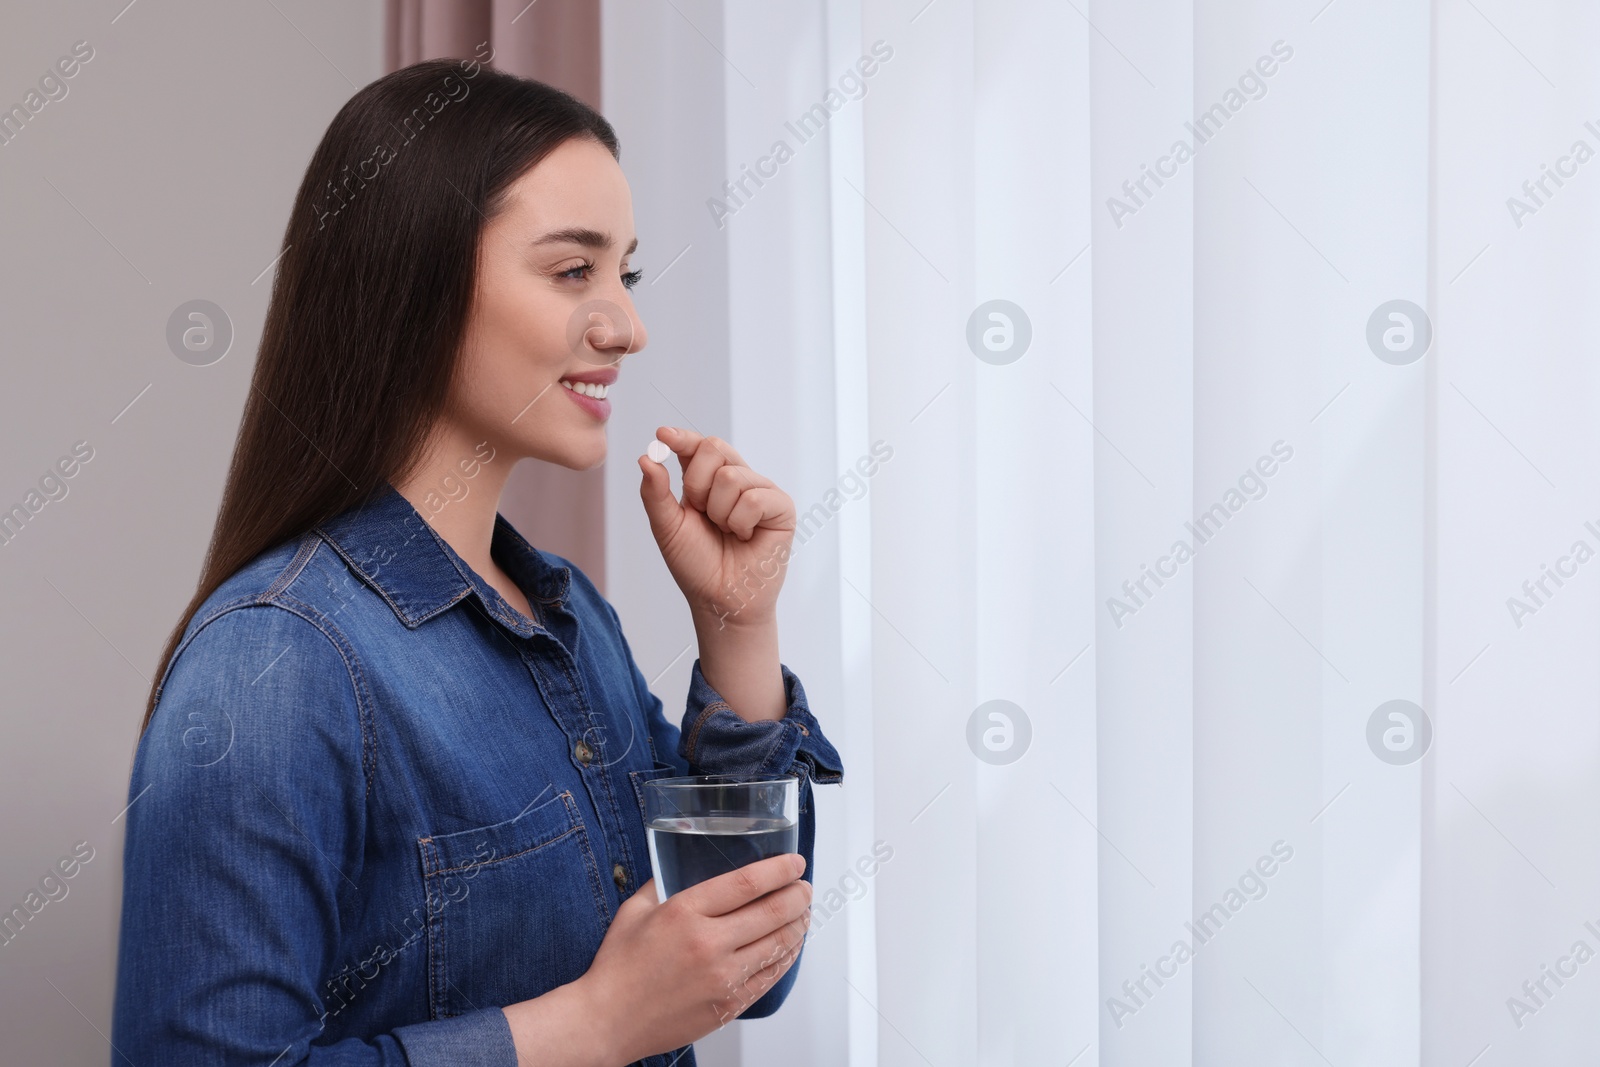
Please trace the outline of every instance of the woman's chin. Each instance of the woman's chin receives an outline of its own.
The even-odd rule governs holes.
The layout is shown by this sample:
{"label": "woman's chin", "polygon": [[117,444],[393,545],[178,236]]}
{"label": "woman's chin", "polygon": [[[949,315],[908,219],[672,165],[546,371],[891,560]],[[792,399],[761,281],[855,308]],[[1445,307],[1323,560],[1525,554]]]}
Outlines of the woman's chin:
{"label": "woman's chin", "polygon": [[576,439],[559,442],[555,446],[537,450],[533,452],[535,458],[576,471],[586,471],[594,469],[603,464],[607,454],[607,441],[603,430],[590,435],[585,435],[585,439]]}

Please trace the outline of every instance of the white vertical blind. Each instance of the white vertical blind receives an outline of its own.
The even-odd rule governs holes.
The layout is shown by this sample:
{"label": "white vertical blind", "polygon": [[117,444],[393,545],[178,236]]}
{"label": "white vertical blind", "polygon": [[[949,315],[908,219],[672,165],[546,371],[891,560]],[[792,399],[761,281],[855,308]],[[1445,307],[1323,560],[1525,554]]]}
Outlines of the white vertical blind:
{"label": "white vertical blind", "polygon": [[[984,827],[991,819],[975,762],[965,746],[966,715],[977,705],[977,533],[976,362],[964,348],[964,322],[975,288],[972,3],[952,0],[911,23],[912,10],[870,0],[863,3],[860,53],[891,48],[863,101],[864,183],[856,193],[864,202],[868,406],[872,435],[892,442],[896,455],[873,495],[872,527],[873,689],[878,818],[883,834],[897,842],[895,860],[877,879],[879,1063],[976,1059],[980,983],[988,963],[977,950],[986,919],[981,904],[987,875]],[[888,971],[889,960],[918,960],[914,979]]]}
{"label": "white vertical blind", "polygon": [[[872,506],[841,507],[836,516],[838,561],[834,572],[819,566],[811,579],[830,589],[838,611],[841,667],[837,706],[840,720],[839,743],[852,753],[841,811],[846,863],[895,847],[879,835],[873,706],[874,618],[871,605],[873,546]],[[832,300],[834,416],[833,460],[841,465],[874,452],[868,398],[865,203],[853,192],[865,186],[862,108],[840,109],[827,124],[827,192]],[[846,1043],[845,1063],[875,1063],[879,1037],[876,911],[871,902],[835,912],[841,900],[823,898],[826,917],[836,923],[845,950],[843,1010],[824,1014],[820,1028]],[[825,14],[827,37],[826,71],[841,71],[860,61],[861,0],[829,0]],[[819,537],[816,554],[825,558],[831,542]],[[839,589],[839,577],[849,575],[856,589]],[[871,900],[871,888],[863,883],[860,900]]]}
{"label": "white vertical blind", "polygon": [[1585,3],[1501,4],[1439,4],[1435,14],[1434,186],[1436,351],[1432,361],[1433,448],[1429,688],[1436,711],[1437,751],[1425,764],[1423,1041],[1429,1063],[1466,1062],[1488,1047],[1479,1065],[1583,1062],[1600,1034],[1600,966],[1578,962],[1577,944],[1600,954],[1600,624],[1600,569],[1575,543],[1599,552],[1600,455],[1596,413],[1600,395],[1593,341],[1600,329],[1600,265],[1594,252],[1600,231],[1600,72],[1588,57],[1600,32],[1600,11]]}
{"label": "white vertical blind", "polygon": [[[972,4],[970,32],[954,12],[933,6],[908,30],[905,50],[917,50],[920,33],[943,32],[972,51],[970,126],[947,123],[973,162],[973,198],[963,209],[973,226],[973,285],[965,300],[939,317],[938,328],[953,341],[938,345],[934,366],[970,368],[972,395],[949,389],[937,402],[972,410],[972,436],[953,445],[975,451],[976,556],[964,564],[977,580],[976,689],[972,704],[950,707],[949,742],[976,775],[977,830],[975,1055],[962,1051],[975,1063],[1063,1063],[1091,1045],[1096,1025],[1097,865],[1094,572],[1063,561],[1093,559],[1096,516],[1091,427],[1071,406],[1093,417],[1091,346],[1090,166],[1086,145],[1091,123],[1088,28],[1067,5],[980,2]],[[979,725],[1012,748],[975,761],[966,722],[992,700],[1016,705],[1011,726],[982,712]],[[974,315],[1001,350],[975,355],[967,328]]]}
{"label": "white vertical blind", "polygon": [[[1184,932],[1191,910],[1195,817],[1193,794],[1193,563],[1158,585],[1144,571],[1159,564],[1192,514],[1195,459],[1193,330],[1194,256],[1193,163],[1160,188],[1145,180],[1148,197],[1123,191],[1178,138],[1192,109],[1193,15],[1189,2],[1167,2],[1143,15],[1134,8],[1099,3],[1087,9],[1090,136],[1077,147],[1089,160],[1092,239],[1089,301],[1094,341],[1080,359],[1092,367],[1092,407],[1077,398],[1059,421],[1072,444],[1067,462],[1093,471],[1095,547],[1091,557],[1061,558],[1060,566],[1094,571],[1097,793],[1098,856],[1099,990],[1092,1055],[1106,1065],[1187,1064],[1191,1045],[1191,966],[1165,967],[1173,977],[1145,977]],[[1138,198],[1136,215],[1121,213]]]}
{"label": "white vertical blind", "polygon": [[1390,4],[1382,14],[1333,7],[1321,13],[1206,2],[1196,5],[1196,114],[1243,87],[1244,103],[1195,158],[1195,512],[1206,508],[1274,447],[1294,451],[1195,561],[1195,913],[1210,906],[1280,839],[1294,854],[1196,959],[1194,1061],[1418,1063],[1420,766],[1384,764],[1367,746],[1366,722],[1381,703],[1422,700],[1425,361],[1396,366],[1375,357],[1364,336],[1371,311],[1393,298],[1427,304],[1428,208],[1429,9],[1427,3]]}

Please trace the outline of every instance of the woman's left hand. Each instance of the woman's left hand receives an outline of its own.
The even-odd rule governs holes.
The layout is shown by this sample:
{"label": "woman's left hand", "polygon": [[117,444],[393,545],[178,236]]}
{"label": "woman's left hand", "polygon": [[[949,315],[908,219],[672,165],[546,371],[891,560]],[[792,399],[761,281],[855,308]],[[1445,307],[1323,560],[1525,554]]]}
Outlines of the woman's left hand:
{"label": "woman's left hand", "polygon": [[698,618],[718,618],[720,625],[765,623],[775,618],[776,599],[785,575],[796,524],[796,508],[791,498],[770,480],[755,472],[725,440],[674,427],[659,427],[656,436],[676,454],[682,470],[683,500],[673,498],[668,470],[645,455],[638,457],[643,476],[640,493],[651,527],[668,568]]}

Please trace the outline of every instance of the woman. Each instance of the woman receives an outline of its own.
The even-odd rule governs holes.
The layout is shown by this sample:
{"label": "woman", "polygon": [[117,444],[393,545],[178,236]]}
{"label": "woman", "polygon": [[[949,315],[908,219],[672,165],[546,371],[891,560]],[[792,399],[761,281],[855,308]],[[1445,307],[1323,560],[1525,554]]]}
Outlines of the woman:
{"label": "woman", "polygon": [[[694,1064],[691,1042],[736,1015],[770,1015],[791,988],[807,922],[814,827],[810,783],[840,781],[843,767],[778,653],[774,606],[796,521],[792,500],[720,440],[665,426],[657,434],[682,466],[683,501],[673,498],[666,467],[640,455],[642,501],[666,565],[690,604],[698,646],[682,730],[669,724],[632,656],[615,612],[584,574],[561,557],[532,548],[496,511],[510,467],[524,456],[585,470],[605,459],[606,391],[647,337],[631,306],[633,215],[613,130],[601,116],[563,92],[466,62],[430,61],[390,74],[357,93],[336,116],[314,154],[292,210],[244,418],[200,587],[168,645],[150,700],[130,785],[114,1046],[136,1064]],[[642,817],[643,782],[692,772],[800,777],[800,855],[772,857],[656,902]]]}

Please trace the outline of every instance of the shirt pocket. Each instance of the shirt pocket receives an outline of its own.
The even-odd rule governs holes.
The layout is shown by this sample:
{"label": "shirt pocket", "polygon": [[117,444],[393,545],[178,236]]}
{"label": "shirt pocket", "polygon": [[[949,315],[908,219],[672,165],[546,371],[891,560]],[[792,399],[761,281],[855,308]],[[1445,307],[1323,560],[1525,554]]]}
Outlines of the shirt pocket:
{"label": "shirt pocket", "polygon": [[644,783],[655,778],[683,776],[687,772],[657,761],[652,769],[629,771],[628,775],[638,806],[641,822],[647,825],[645,810]]}
{"label": "shirt pocket", "polygon": [[592,962],[610,919],[589,834],[570,790],[507,820],[484,827],[419,839],[427,913],[429,1003],[431,1019],[461,1015],[488,1005],[502,1006],[537,996],[582,976]]}

